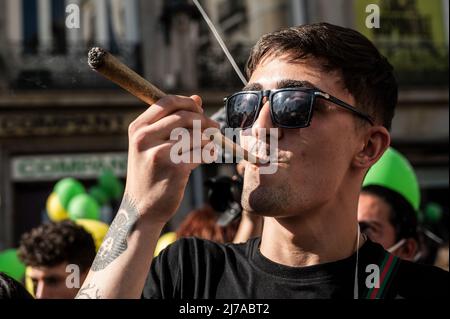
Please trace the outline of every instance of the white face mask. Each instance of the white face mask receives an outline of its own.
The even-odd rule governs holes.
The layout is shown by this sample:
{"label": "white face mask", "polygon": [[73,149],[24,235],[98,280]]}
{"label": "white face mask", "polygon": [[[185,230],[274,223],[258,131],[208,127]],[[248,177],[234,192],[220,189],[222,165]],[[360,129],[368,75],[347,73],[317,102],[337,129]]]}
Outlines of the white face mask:
{"label": "white face mask", "polygon": [[401,239],[401,240],[397,242],[397,243],[390,247],[391,248],[386,249],[389,253],[393,253],[394,252],[401,247],[406,243],[406,239]]}

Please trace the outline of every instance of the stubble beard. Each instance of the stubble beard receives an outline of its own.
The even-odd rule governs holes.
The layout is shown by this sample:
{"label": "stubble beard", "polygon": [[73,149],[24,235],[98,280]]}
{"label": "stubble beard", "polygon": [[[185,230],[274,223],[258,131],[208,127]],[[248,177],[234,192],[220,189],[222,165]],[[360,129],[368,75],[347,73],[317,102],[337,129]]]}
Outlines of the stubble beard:
{"label": "stubble beard", "polygon": [[263,216],[273,217],[286,215],[288,213],[290,205],[293,203],[294,195],[290,186],[288,183],[284,183],[276,185],[262,185],[253,179],[250,178],[245,180],[243,190],[241,203],[244,210],[252,214]]}

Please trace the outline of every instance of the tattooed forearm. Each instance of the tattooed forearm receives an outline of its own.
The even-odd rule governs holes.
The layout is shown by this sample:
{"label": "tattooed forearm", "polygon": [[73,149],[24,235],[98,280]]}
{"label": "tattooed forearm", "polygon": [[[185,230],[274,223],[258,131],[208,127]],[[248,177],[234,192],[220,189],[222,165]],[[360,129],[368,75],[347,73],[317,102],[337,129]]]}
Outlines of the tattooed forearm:
{"label": "tattooed forearm", "polygon": [[99,250],[91,268],[94,272],[104,269],[127,249],[127,243],[128,237],[132,232],[138,217],[138,211],[135,204],[133,202],[127,195],[125,195],[116,217],[111,225],[109,230]]}
{"label": "tattooed forearm", "polygon": [[76,297],[76,299],[101,299],[100,289],[97,288],[97,290],[95,285],[90,285],[90,284],[85,287],[82,287],[79,291]]}

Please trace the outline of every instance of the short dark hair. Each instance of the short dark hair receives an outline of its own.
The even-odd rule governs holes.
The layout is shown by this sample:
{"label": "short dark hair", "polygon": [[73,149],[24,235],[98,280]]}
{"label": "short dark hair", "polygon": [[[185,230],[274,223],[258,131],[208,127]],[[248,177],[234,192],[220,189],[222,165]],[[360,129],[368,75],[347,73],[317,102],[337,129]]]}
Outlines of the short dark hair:
{"label": "short dark hair", "polygon": [[51,222],[45,223],[27,233],[22,236],[18,253],[19,257],[27,266],[38,267],[52,267],[65,262],[78,265],[83,272],[89,268],[94,260],[96,252],[93,237],[81,226],[72,221],[67,220],[60,222]]}
{"label": "short dark hair", "polygon": [[361,193],[374,195],[385,201],[390,207],[390,216],[389,220],[395,230],[396,240],[397,241],[404,239],[412,238],[418,241],[419,240],[418,229],[418,222],[415,210],[409,202],[401,195],[399,193],[384,187],[377,185],[370,185],[362,188]]}
{"label": "short dark hair", "polygon": [[14,279],[5,274],[0,272],[0,300],[4,300],[17,299],[19,300],[24,299],[34,299],[27,291],[23,286],[23,285]]}
{"label": "short dark hair", "polygon": [[344,85],[349,92],[355,98],[357,106],[371,115],[375,121],[390,130],[398,97],[398,85],[393,72],[393,67],[378,50],[373,43],[360,33],[351,29],[326,23],[318,23],[289,28],[265,35],[264,35],[253,48],[247,64],[247,74],[249,78],[261,61],[268,57],[277,57],[287,54],[292,62],[314,58],[323,61],[322,68],[325,72],[340,71]]}

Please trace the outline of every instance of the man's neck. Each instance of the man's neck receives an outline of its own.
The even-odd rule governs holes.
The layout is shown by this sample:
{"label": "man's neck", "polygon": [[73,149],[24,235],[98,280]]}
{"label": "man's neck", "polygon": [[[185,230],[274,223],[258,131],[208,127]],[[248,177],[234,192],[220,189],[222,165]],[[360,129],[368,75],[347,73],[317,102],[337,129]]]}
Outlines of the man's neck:
{"label": "man's neck", "polygon": [[[281,218],[265,217],[260,249],[261,253],[267,258],[277,263],[293,267],[297,267],[308,266],[340,260],[351,256],[356,250],[358,231],[358,227],[356,215],[356,206],[353,210],[342,211],[342,207],[330,209],[325,208],[297,217]],[[360,248],[364,241],[361,238]],[[340,206],[328,205],[331,207],[338,207]]]}

